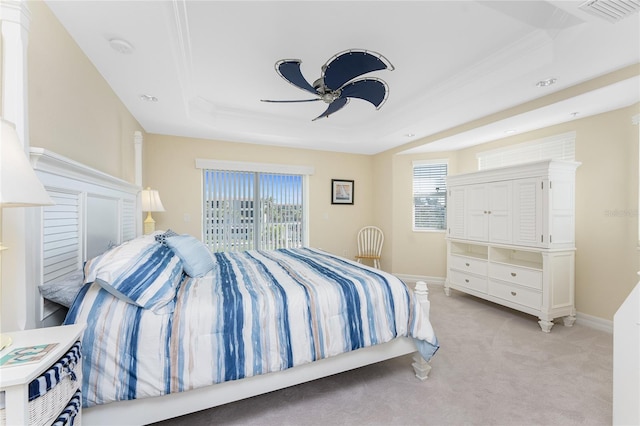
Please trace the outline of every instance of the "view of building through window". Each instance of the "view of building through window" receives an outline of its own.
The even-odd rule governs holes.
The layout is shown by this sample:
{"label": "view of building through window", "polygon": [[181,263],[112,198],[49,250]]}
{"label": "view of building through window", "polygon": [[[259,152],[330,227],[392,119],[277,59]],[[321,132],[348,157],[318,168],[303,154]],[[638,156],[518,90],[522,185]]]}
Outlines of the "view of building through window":
{"label": "view of building through window", "polygon": [[413,230],[446,230],[446,199],[447,191],[446,187],[447,167],[447,162],[435,162],[430,161],[428,162],[414,162],[413,169]]}
{"label": "view of building through window", "polygon": [[304,230],[303,223],[303,175],[294,175],[218,170],[204,170],[204,242],[213,252],[228,251],[241,251],[253,249],[271,249],[301,247],[303,243]]}

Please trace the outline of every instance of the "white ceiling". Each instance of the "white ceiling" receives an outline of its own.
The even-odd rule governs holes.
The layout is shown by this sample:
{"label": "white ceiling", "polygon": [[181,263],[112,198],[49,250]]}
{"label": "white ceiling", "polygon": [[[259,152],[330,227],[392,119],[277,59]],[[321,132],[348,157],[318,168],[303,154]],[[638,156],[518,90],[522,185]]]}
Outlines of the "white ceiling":
{"label": "white ceiling", "polygon": [[[147,133],[369,154],[385,151],[567,88],[640,61],[640,15],[636,13],[614,24],[580,10],[581,1],[110,1],[47,1],[47,4]],[[371,74],[388,82],[391,94],[380,110],[357,98],[332,116],[312,122],[327,106],[320,102],[283,104],[265,103],[259,99],[309,99],[309,94],[285,82],[274,70],[275,61],[286,58],[302,59],[302,72],[310,83],[320,76],[320,67],[334,54],[354,47],[382,53],[396,68]],[[640,100],[640,77],[603,88],[413,149],[411,152],[456,149],[503,137],[506,130],[527,131],[573,119],[576,111],[578,118],[630,105]],[[112,39],[124,40],[134,48],[130,54],[119,53],[109,45]],[[548,87],[536,87],[536,81],[554,77],[558,83]],[[141,101],[142,94],[157,96],[158,102]]]}

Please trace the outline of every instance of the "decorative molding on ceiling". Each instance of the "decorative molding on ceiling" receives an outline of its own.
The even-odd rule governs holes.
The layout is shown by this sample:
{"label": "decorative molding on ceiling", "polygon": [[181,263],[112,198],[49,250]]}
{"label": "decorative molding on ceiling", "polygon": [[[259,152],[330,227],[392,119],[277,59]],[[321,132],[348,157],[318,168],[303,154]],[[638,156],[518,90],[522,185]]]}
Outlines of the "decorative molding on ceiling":
{"label": "decorative molding on ceiling", "polygon": [[193,57],[187,7],[188,7],[186,0],[173,0],[171,6],[174,20],[172,29],[175,35],[174,47],[177,65],[178,76],[182,90],[184,106],[188,115],[190,111],[190,100],[195,97],[193,85]]}

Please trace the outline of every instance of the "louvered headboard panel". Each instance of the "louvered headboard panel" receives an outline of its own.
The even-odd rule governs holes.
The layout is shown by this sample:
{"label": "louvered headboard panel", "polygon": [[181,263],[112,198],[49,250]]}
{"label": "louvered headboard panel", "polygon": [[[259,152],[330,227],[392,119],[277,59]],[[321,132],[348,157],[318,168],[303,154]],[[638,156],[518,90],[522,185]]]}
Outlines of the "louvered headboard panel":
{"label": "louvered headboard panel", "polygon": [[31,160],[33,167],[55,204],[38,209],[32,218],[34,227],[41,227],[42,232],[30,241],[33,253],[39,253],[32,260],[37,279],[30,291],[35,305],[32,311],[36,313],[36,324],[43,326],[58,325],[64,317],[64,311],[60,310],[60,306],[45,300],[40,296],[38,286],[64,276],[80,269],[86,260],[102,253],[112,246],[134,238],[142,232],[142,214],[140,210],[139,193],[142,188],[41,148],[31,148]]}
{"label": "louvered headboard panel", "polygon": [[43,242],[42,246],[43,262],[43,282],[48,282],[77,270],[82,264],[81,227],[80,217],[81,211],[80,194],[65,192],[51,189],[47,192],[56,205],[43,207]]}

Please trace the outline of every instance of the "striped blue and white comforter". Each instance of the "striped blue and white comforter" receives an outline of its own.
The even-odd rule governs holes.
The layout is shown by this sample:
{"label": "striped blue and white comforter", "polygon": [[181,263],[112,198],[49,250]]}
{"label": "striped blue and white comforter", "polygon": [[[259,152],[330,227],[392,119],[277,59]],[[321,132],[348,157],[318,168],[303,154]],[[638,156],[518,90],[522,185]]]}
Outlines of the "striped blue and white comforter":
{"label": "striped blue and white comforter", "polygon": [[390,341],[399,336],[411,336],[421,341],[419,347],[427,360],[437,349],[437,340],[426,313],[400,280],[394,276],[318,250],[305,248],[216,254],[216,267],[202,278],[185,278],[177,292],[174,313],[158,314],[118,299],[95,283],[86,285],[69,311],[66,323],[88,323],[83,339],[83,406],[87,407],[119,400],[134,399],[183,391],[222,382],[285,369],[360,348]]}

